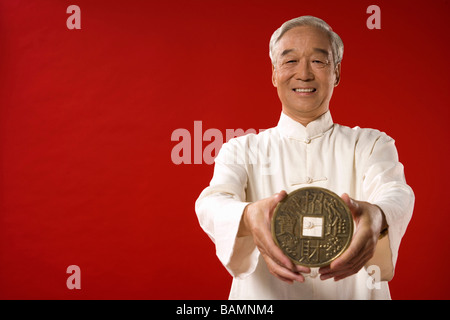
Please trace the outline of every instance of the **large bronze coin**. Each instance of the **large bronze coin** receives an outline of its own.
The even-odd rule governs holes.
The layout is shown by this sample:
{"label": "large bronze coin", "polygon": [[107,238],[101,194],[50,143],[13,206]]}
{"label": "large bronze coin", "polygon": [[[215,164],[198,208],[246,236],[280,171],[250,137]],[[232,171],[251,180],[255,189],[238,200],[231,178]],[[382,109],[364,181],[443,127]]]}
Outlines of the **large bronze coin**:
{"label": "large bronze coin", "polygon": [[296,190],[287,195],[277,206],[274,212],[271,223],[272,233],[275,242],[281,249],[294,263],[310,267],[320,267],[328,265],[345,251],[351,242],[353,231],[353,221],[351,213],[348,207],[340,197],[327,189],[315,187],[309,187]]}

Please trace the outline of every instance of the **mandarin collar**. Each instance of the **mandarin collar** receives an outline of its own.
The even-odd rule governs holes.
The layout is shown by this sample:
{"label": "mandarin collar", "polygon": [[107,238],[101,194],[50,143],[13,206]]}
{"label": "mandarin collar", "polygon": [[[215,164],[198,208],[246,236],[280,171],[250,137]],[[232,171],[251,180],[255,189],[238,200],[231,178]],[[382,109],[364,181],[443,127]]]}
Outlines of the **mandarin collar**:
{"label": "mandarin collar", "polygon": [[305,127],[300,123],[294,120],[288,116],[282,111],[277,127],[280,131],[282,135],[286,136],[286,137],[300,140],[311,139],[321,136],[333,126],[333,122],[330,111],[328,111],[315,120],[311,122]]}

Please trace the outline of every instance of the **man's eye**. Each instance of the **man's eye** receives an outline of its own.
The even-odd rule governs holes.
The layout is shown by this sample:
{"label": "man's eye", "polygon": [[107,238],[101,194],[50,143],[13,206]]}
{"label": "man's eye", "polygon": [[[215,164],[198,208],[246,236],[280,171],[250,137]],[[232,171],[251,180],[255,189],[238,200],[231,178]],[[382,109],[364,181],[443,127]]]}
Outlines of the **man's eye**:
{"label": "man's eye", "polygon": [[313,60],[313,63],[324,64],[324,62],[320,60]]}
{"label": "man's eye", "polygon": [[287,63],[295,63],[298,61],[296,60],[288,60]]}

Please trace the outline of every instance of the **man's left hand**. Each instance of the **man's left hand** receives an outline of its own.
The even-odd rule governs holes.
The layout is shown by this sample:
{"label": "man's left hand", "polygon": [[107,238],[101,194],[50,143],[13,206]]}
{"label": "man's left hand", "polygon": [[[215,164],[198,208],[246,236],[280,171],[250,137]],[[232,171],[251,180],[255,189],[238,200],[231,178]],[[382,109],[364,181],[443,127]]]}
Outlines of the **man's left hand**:
{"label": "man's left hand", "polygon": [[384,214],[378,206],[366,202],[353,200],[347,194],[343,194],[341,197],[348,206],[351,212],[356,225],[356,229],[351,242],[349,246],[345,252],[328,266],[323,267],[319,269],[320,277],[321,280],[332,278],[336,281],[343,279],[356,273],[371,259],[374,254],[380,232],[387,226]]}

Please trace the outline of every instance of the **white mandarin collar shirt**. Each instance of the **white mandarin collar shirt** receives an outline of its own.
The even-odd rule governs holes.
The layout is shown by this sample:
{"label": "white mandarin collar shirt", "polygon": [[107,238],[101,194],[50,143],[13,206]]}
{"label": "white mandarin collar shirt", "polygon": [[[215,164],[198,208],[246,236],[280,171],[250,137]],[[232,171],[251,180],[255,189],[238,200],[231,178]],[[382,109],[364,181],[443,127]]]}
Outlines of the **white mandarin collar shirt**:
{"label": "white mandarin collar shirt", "polygon": [[332,279],[321,281],[315,268],[307,277],[304,283],[287,284],[271,275],[251,236],[237,237],[241,217],[246,204],[271,196],[282,190],[290,192],[302,187],[315,186],[326,188],[338,194],[348,193],[352,198],[378,205],[384,212],[389,228],[388,236],[378,242],[375,255],[368,265],[369,271],[378,270],[374,280],[389,280],[393,275],[401,240],[412,215],[414,200],[413,190],[406,184],[402,165],[399,161],[394,140],[378,130],[345,127],[334,123],[329,111],[305,127],[282,113],[277,126],[257,134],[250,134],[230,140],[224,144],[215,160],[214,173],[209,186],[203,190],[196,202],[196,211],[201,227],[215,244],[217,256],[233,278],[229,298],[234,299],[390,299],[388,281],[374,282],[364,267],[357,274],[336,282]]}
{"label": "white mandarin collar shirt", "polygon": [[333,122],[330,111],[328,111],[314,121],[310,122],[306,127],[300,123],[294,120],[282,112],[277,126],[281,134],[287,137],[292,139],[296,139],[301,141],[308,142],[312,139],[322,136],[326,131],[330,130],[333,126]]}

